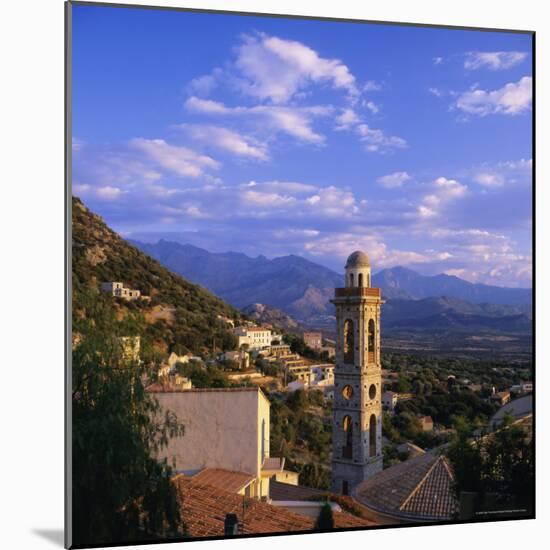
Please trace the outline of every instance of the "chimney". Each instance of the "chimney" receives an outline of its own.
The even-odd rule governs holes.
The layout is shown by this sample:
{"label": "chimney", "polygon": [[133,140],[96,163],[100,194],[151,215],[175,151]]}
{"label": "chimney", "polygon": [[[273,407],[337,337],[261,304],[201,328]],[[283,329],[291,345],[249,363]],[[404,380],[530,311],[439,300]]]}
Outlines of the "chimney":
{"label": "chimney", "polygon": [[227,513],[225,518],[224,525],[224,536],[233,536],[239,534],[239,525],[237,515],[234,513]]}

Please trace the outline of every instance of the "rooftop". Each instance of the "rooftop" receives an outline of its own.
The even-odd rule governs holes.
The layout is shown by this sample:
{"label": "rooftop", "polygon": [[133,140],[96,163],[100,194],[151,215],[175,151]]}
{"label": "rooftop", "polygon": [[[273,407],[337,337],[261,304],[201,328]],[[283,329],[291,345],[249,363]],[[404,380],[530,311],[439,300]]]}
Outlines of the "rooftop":
{"label": "rooftop", "polygon": [[217,488],[233,493],[237,493],[243,489],[255,480],[255,476],[247,473],[214,468],[206,468],[192,477],[195,482],[198,482],[211,485]]}
{"label": "rooftop", "polygon": [[428,453],[424,453],[387,469],[361,483],[357,489],[357,500],[371,509],[396,517],[407,519],[422,521],[444,520],[453,519],[458,511],[458,506],[453,489],[454,478],[451,470],[445,458]]}
{"label": "rooftop", "polygon": [[285,462],[285,457],[266,457],[263,462],[262,466],[262,470],[276,470],[278,471],[283,470]]}
{"label": "rooftop", "polygon": [[[180,474],[174,478],[181,507],[182,517],[187,529],[188,534],[193,537],[224,536],[224,521],[227,513],[233,513],[237,515],[239,522],[243,525],[242,534],[258,534],[282,532],[302,532],[311,531],[314,526],[314,519],[290,512],[281,507],[276,506],[227,491],[202,482],[195,477],[191,478]],[[360,518],[345,512],[334,512],[335,528],[347,528],[373,526],[374,522]],[[243,508],[245,512],[243,524]]]}

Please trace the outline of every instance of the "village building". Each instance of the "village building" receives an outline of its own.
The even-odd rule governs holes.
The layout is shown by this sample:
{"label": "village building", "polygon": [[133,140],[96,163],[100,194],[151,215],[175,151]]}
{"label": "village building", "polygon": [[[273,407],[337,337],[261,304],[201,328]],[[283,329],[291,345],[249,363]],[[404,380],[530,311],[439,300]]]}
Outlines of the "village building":
{"label": "village building", "polygon": [[425,432],[432,431],[433,429],[433,421],[431,416],[420,416],[419,420],[420,420],[421,429]]}
{"label": "village building", "polygon": [[324,380],[328,384],[334,384],[334,373],[335,365],[331,363],[326,364],[319,364],[311,366],[311,370],[314,376],[314,382],[318,383]]}
{"label": "village building", "polygon": [[345,288],[336,288],[333,303],[336,308],[336,359],[333,416],[332,491],[345,495],[352,494],[359,484],[382,470],[382,392],[380,349],[380,311],[382,303],[380,289],[371,287],[371,269],[369,259],[365,253],[357,251],[349,256],[345,268]]}
{"label": "village building", "polygon": [[322,347],[322,332],[304,332],[303,337],[304,343],[309,347],[315,350],[320,350]]}
{"label": "village building", "polygon": [[273,344],[265,350],[267,355],[268,354],[277,358],[292,355],[289,345],[285,344]]}
{"label": "village building", "polygon": [[388,520],[401,523],[416,522],[447,521],[457,519],[459,507],[454,491],[454,476],[450,466],[445,457],[429,453],[422,453],[415,457],[388,468],[359,484],[354,497],[372,512],[377,513],[379,521]]}
{"label": "village building", "polygon": [[108,293],[114,297],[121,298],[130,301],[140,299],[147,299],[150,297],[142,296],[139,290],[132,289],[125,287],[122,282],[102,282],[101,285],[101,290]]}
{"label": "village building", "polygon": [[220,355],[220,359],[224,361],[232,361],[238,364],[239,368],[244,370],[249,369],[250,365],[250,354],[244,350],[240,349],[240,350],[231,351],[227,351]]}
{"label": "village building", "polygon": [[264,327],[252,327],[240,326],[233,329],[233,334],[238,338],[238,349],[245,345],[250,350],[260,350],[271,345],[272,339],[272,334],[271,329]]}
{"label": "village building", "polygon": [[[170,439],[167,447],[160,452],[159,458],[165,458],[170,462],[174,459],[176,471],[188,476],[196,474],[206,469],[222,470],[244,474],[254,479],[242,487],[243,494],[254,498],[269,497],[269,480],[280,475],[284,480],[292,479],[293,475],[286,476],[283,460],[270,458],[270,402],[259,388],[255,387],[193,389],[182,391],[157,385],[146,390],[154,394],[163,411],[171,410],[185,427],[185,437]],[[274,471],[276,460],[279,467],[278,473]]]}
{"label": "village building", "polygon": [[382,406],[384,411],[393,412],[399,400],[399,394],[395,392],[391,391],[385,391],[382,395]]}
{"label": "village building", "polygon": [[491,400],[501,406],[503,406],[510,402],[511,398],[510,392],[508,391],[500,391],[502,392],[493,393],[495,394],[491,395]]}
{"label": "village building", "polygon": [[289,374],[296,378],[296,380],[302,382],[306,385],[311,384],[314,378],[311,366],[304,363],[303,359],[297,359],[295,360],[290,360],[284,363],[284,370],[286,374]]}

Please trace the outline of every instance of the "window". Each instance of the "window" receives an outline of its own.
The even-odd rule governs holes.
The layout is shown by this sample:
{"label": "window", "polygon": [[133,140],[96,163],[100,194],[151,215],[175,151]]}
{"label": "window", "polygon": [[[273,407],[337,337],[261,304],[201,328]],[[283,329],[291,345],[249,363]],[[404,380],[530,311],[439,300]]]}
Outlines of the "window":
{"label": "window", "polygon": [[348,319],[344,322],[343,348],[344,354],[344,362],[349,363],[354,363],[354,324],[352,320]]}
{"label": "window", "polygon": [[359,287],[363,287],[363,275],[361,272],[358,276],[358,285]]}
{"label": "window", "polygon": [[371,354],[375,352],[375,327],[374,320],[370,319],[368,323],[368,350]]}
{"label": "window", "polygon": [[344,440],[344,444],[342,450],[342,457],[345,458],[351,459],[353,454],[352,442],[353,434],[353,429],[351,417],[348,415],[346,415],[343,420]]}
{"label": "window", "polygon": [[354,279],[353,274],[352,272],[349,276],[349,286],[352,287],[354,286]]}
{"label": "window", "polygon": [[369,388],[369,397],[371,400],[375,398],[376,396],[376,386],[373,384],[371,384]]}
{"label": "window", "polygon": [[376,417],[373,413],[370,418],[369,425],[369,456],[372,457],[376,456]]}
{"label": "window", "polygon": [[342,390],[342,395],[346,400],[350,400],[353,395],[353,389],[350,385],[346,385]]}

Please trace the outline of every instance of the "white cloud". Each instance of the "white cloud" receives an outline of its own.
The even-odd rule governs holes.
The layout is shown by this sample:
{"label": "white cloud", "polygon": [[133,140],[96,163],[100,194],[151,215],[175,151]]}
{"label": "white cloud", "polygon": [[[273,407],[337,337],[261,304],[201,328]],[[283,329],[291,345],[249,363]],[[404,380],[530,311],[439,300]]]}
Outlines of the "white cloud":
{"label": "white cloud", "polygon": [[336,117],[336,130],[345,130],[349,129],[360,122],[360,118],[354,110],[350,108],[344,108],[341,113],[341,114]]}
{"label": "white cloud", "polygon": [[469,70],[474,70],[486,67],[487,68],[494,71],[508,69],[522,62],[527,56],[527,52],[511,51],[483,52],[474,51],[476,52],[467,52],[464,63],[464,67]]}
{"label": "white cloud", "polygon": [[190,132],[189,133],[193,139],[219,149],[225,150],[238,156],[251,158],[259,160],[268,160],[267,145],[257,142],[248,136],[244,136],[230,129],[218,126],[193,124],[183,124],[178,127]]}
{"label": "white cloud", "polygon": [[461,94],[454,105],[458,109],[468,114],[483,116],[491,114],[518,115],[530,109],[532,101],[532,77],[525,76],[515,83],[509,83],[499,89],[491,91],[487,91],[480,89],[470,90]]}
{"label": "white cloud", "polygon": [[364,104],[364,106],[374,114],[376,114],[380,111],[379,106],[372,101],[366,101]]}
{"label": "white cloud", "polygon": [[94,197],[103,201],[115,201],[123,194],[123,190],[117,187],[111,186],[95,186],[84,183],[75,183],[73,186],[73,194],[80,197]]}
{"label": "white cloud", "polygon": [[383,186],[387,188],[397,188],[402,186],[406,182],[410,180],[411,178],[407,172],[403,171],[398,171],[378,178],[377,181],[379,183]]}
{"label": "white cloud", "polygon": [[532,159],[521,159],[517,161],[508,161],[502,162],[492,165],[485,165],[475,168],[471,172],[471,176],[473,181],[486,188],[491,189],[495,189],[510,185],[530,185],[532,182]]}
{"label": "white cloud", "polygon": [[170,145],[165,141],[161,139],[153,139],[135,138],[130,141],[130,146],[141,151],[161,167],[174,173],[182,177],[196,178],[202,176],[207,169],[216,169],[220,167],[220,163],[208,156],[199,154],[187,147]]}
{"label": "white cloud", "polygon": [[356,128],[360,141],[364,143],[367,151],[372,152],[385,152],[394,149],[407,147],[407,142],[402,138],[395,136],[387,136],[382,130],[370,128],[367,124],[359,124]]}
{"label": "white cloud", "polygon": [[432,59],[434,65],[438,65],[442,64],[444,60],[443,57],[434,57],[433,60]]}
{"label": "white cloud", "polygon": [[258,105],[253,107],[228,107],[219,102],[201,99],[194,96],[185,101],[185,107],[190,111],[213,115],[221,115],[241,117],[245,116],[259,118],[259,127],[264,130],[269,129],[276,132],[283,132],[300,140],[315,144],[322,144],[326,138],[312,129],[313,118],[326,116],[332,113],[332,107],[328,106],[295,107],[285,106]]}
{"label": "white cloud", "polygon": [[428,89],[429,93],[430,93],[438,98],[443,96],[444,94],[444,92],[437,88],[431,87],[429,88]]}
{"label": "white cloud", "polygon": [[431,185],[431,192],[423,197],[422,202],[417,208],[418,217],[423,220],[440,216],[444,208],[449,202],[462,197],[467,193],[467,186],[462,184],[456,180],[443,177],[438,177]]}
{"label": "white cloud", "polygon": [[333,88],[345,90],[350,97],[356,97],[358,93],[354,77],[346,66],[340,60],[323,58],[314,50],[299,42],[262,34],[253,37],[246,36],[242,45],[238,47],[236,65],[244,77],[241,83],[241,90],[245,93],[263,100],[269,100],[276,104],[285,104],[298,92],[312,83],[329,83]]}
{"label": "white cloud", "polygon": [[379,91],[382,89],[382,85],[372,80],[370,80],[364,83],[362,90],[365,92],[375,91]]}

